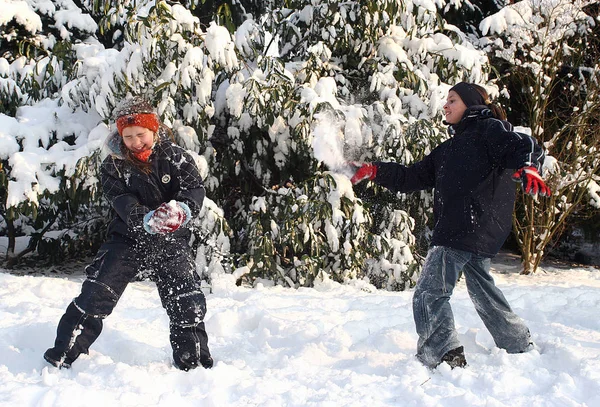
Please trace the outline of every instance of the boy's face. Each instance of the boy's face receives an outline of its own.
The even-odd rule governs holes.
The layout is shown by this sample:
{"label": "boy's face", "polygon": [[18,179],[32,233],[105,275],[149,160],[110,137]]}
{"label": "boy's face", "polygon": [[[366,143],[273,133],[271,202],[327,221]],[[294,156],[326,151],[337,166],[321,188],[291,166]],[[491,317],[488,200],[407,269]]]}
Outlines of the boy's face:
{"label": "boy's face", "polygon": [[458,94],[454,91],[450,91],[448,94],[447,101],[443,107],[446,121],[451,124],[457,124],[462,118],[464,113],[467,109],[467,107],[462,100]]}
{"label": "boy's face", "polygon": [[130,126],[123,129],[122,134],[123,141],[126,147],[133,152],[137,154],[151,149],[154,143],[154,134],[151,130],[144,127],[138,126]]}

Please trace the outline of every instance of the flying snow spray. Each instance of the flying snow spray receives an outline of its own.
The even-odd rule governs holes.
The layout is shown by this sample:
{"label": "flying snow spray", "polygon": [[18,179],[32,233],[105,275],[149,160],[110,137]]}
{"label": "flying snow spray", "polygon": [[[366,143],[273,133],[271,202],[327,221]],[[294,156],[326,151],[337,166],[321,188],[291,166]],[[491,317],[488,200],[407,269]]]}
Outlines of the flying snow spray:
{"label": "flying snow spray", "polygon": [[313,131],[313,139],[312,144],[314,156],[317,160],[322,162],[333,172],[339,173],[349,177],[354,175],[355,169],[353,165],[344,158],[344,138],[340,123],[334,120],[330,115],[325,114],[315,115],[318,122]]}

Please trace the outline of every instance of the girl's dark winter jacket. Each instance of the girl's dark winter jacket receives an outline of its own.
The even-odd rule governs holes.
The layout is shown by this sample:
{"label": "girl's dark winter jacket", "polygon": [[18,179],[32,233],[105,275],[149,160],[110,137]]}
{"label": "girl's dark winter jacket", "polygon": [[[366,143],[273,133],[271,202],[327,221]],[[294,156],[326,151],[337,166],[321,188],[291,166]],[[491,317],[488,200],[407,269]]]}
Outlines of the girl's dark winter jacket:
{"label": "girl's dark winter jacket", "polygon": [[108,144],[113,152],[103,162],[101,168],[101,180],[104,194],[112,206],[113,217],[108,230],[108,239],[100,248],[94,260],[86,269],[87,278],[83,283],[80,294],[73,300],[60,320],[54,347],[47,350],[43,357],[56,367],[67,367],[83,353],[88,353],[90,347],[101,333],[103,325],[102,320],[111,314],[129,282],[143,277],[155,281],[162,304],[166,310],[170,323],[170,338],[175,366],[187,370],[199,365],[212,366],[203,319],[206,312],[206,303],[195,268],[189,241],[191,230],[184,226],[170,234],[148,234],[142,225],[144,215],[164,202],[175,200],[186,203],[189,207],[193,217],[199,215],[205,193],[198,170],[191,156],[180,147],[173,143],[161,133],[151,155],[151,171],[147,174],[122,157],[119,147],[122,139],[117,133],[110,134]]}
{"label": "girl's dark winter jacket", "polygon": [[115,139],[108,142],[113,151],[101,164],[101,180],[104,194],[113,208],[113,219],[107,231],[110,237],[125,237],[135,241],[150,240],[158,242],[166,236],[170,238],[189,238],[190,232],[188,228],[182,228],[169,235],[150,235],[143,229],[143,218],[146,213],[158,207],[161,203],[173,200],[183,202],[189,206],[193,218],[199,215],[205,195],[205,190],[196,165],[192,157],[182,148],[171,141],[161,131],[158,144],[154,147],[151,159],[152,170],[147,174],[135,167],[121,156],[117,147],[120,139],[118,134],[110,135]]}
{"label": "girl's dark winter jacket", "polygon": [[510,232],[515,199],[515,182],[510,178],[515,170],[527,166],[535,166],[541,174],[544,152],[532,137],[514,131],[510,123],[493,118],[489,109],[483,106],[473,106],[467,110],[461,122],[450,127],[451,138],[441,144],[422,160],[408,167],[395,163],[376,162],[377,170],[375,182],[393,191],[406,192],[434,188],[434,227],[431,246],[445,246],[474,253],[486,257],[495,256]]}

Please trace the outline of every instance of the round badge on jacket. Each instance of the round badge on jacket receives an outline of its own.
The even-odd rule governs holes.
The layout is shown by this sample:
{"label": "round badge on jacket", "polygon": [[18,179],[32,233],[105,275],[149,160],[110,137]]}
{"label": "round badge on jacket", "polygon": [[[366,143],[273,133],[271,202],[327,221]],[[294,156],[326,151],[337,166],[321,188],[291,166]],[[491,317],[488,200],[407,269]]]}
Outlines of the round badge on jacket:
{"label": "round badge on jacket", "polygon": [[163,182],[161,183],[167,184],[171,179],[171,178],[169,174],[164,174],[166,175],[163,175],[161,181]]}

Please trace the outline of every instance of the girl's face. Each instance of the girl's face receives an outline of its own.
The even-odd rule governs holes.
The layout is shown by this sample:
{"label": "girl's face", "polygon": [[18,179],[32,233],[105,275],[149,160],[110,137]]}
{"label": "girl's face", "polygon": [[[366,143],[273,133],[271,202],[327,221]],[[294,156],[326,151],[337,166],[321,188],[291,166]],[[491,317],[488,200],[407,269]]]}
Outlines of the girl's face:
{"label": "girl's face", "polygon": [[455,124],[459,123],[467,109],[467,107],[462,100],[458,94],[454,91],[450,91],[448,94],[447,101],[443,107],[446,121],[451,124]]}
{"label": "girl's face", "polygon": [[130,126],[123,129],[122,134],[123,141],[126,147],[130,150],[135,153],[140,153],[151,149],[154,143],[154,132],[151,130],[144,127],[138,126]]}

